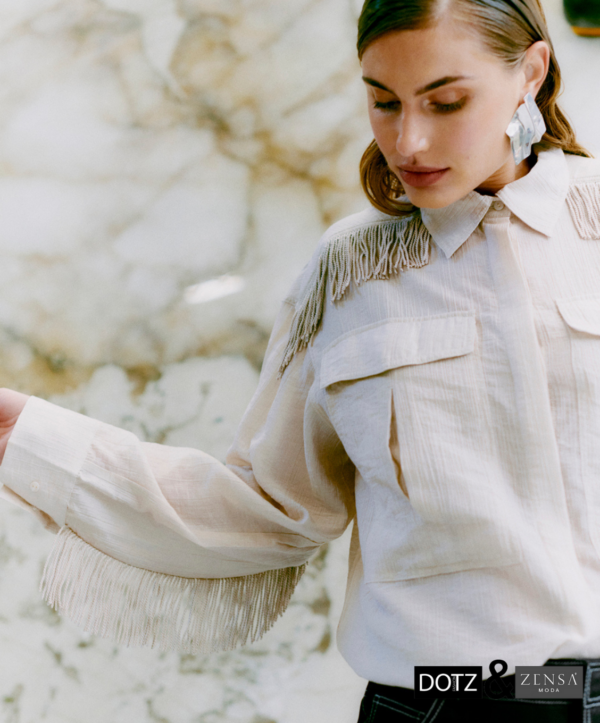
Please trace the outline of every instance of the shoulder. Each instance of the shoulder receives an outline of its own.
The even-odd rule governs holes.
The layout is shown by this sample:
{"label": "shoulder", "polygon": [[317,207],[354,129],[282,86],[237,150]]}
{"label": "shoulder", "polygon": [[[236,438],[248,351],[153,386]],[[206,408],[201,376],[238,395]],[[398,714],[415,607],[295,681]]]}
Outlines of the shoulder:
{"label": "shoulder", "polygon": [[571,185],[575,185],[586,182],[600,182],[600,159],[591,158],[565,153],[564,155],[569,171]]}
{"label": "shoulder", "polygon": [[569,190],[566,199],[573,221],[581,238],[586,239],[600,239],[600,160],[584,157],[565,154],[570,177]]}
{"label": "shoulder", "polygon": [[399,222],[403,217],[394,216],[386,214],[371,206],[361,211],[343,218],[330,226],[321,238],[320,248],[335,239],[371,226],[377,226],[383,223]]}
{"label": "shoulder", "polygon": [[314,283],[315,275],[319,274],[319,267],[323,265],[333,249],[342,245],[350,245],[351,240],[355,242],[383,233],[389,228],[395,231],[396,235],[401,227],[407,223],[406,217],[388,215],[371,206],[359,212],[345,217],[330,225],[321,237],[311,257],[296,280],[286,299],[288,303],[297,304],[303,297],[308,286]]}
{"label": "shoulder", "polygon": [[288,344],[280,371],[281,375],[297,352],[309,344],[320,325],[328,291],[332,302],[340,302],[351,285],[358,285],[373,279],[387,279],[406,269],[422,267],[429,262],[431,236],[423,224],[418,209],[406,216],[393,216],[382,213],[373,207],[347,217],[334,224],[326,231],[312,257],[293,287],[293,291],[287,300],[295,306]]}
{"label": "shoulder", "polygon": [[303,298],[303,289],[315,283],[315,277],[324,278],[333,283],[332,300],[340,299],[350,280],[359,283],[374,278],[383,278],[408,267],[418,267],[427,263],[430,236],[423,224],[417,208],[407,205],[413,212],[400,216],[386,214],[373,207],[348,216],[331,225],[322,236],[311,258],[296,285],[297,298]]}

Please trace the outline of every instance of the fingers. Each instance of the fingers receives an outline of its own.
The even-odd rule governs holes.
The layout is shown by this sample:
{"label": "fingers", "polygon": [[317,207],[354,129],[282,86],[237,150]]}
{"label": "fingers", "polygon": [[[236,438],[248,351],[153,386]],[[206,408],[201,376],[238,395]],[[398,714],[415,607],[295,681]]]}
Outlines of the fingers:
{"label": "fingers", "polygon": [[21,413],[29,397],[29,395],[5,388],[0,388],[0,465],[3,459],[9,439]]}

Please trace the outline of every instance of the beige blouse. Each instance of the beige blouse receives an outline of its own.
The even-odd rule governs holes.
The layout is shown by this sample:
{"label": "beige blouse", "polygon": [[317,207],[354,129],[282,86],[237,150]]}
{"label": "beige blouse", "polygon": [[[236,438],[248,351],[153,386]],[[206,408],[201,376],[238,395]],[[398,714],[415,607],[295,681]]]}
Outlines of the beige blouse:
{"label": "beige blouse", "polygon": [[550,657],[600,657],[600,163],[537,144],[537,162],[528,175],[506,186],[494,197],[474,192],[445,208],[419,210],[402,219],[370,209],[332,225],[282,307],[268,349],[260,381],[224,464],[198,450],[142,442],[130,433],[31,396],[14,430],[0,472],[3,496],[30,507],[47,526],[60,530],[41,582],[44,599],[88,631],[125,643],[198,651],[225,650],[259,638],[283,611],[311,555],[354,523],[346,600],[338,630],[338,648],[359,676],[385,684],[414,687],[414,665],[487,665],[499,657],[510,667],[541,664]]}

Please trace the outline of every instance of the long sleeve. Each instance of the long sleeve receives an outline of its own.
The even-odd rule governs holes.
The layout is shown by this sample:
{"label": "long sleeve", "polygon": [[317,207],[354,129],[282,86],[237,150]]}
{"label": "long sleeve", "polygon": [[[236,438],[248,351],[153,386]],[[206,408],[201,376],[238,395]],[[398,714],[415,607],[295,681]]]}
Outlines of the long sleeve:
{"label": "long sleeve", "polygon": [[309,350],[297,355],[281,379],[278,374],[294,311],[292,299],[284,303],[272,334],[258,386],[224,464],[199,450],[143,442],[131,433],[31,396],[13,430],[0,471],[4,492],[33,507],[47,526],[61,528],[43,574],[42,589],[46,601],[89,632],[113,638],[118,642],[200,651],[225,650],[258,639],[283,612],[310,556],[323,544],[340,536],[354,517],[354,469],[317,400]]}

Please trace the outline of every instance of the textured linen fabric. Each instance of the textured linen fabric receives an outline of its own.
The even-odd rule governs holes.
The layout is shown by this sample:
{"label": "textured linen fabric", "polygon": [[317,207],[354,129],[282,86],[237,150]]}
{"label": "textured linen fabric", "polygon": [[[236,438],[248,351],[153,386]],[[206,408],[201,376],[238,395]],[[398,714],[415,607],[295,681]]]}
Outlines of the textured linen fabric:
{"label": "textured linen fabric", "polygon": [[368,227],[390,218],[372,208],[332,226],[282,307],[269,346],[259,384],[224,464],[198,450],[140,442],[134,435],[31,396],[13,431],[0,472],[4,496],[29,507],[51,528],[67,526],[92,547],[129,565],[169,575],[196,578],[226,578],[304,564],[321,544],[339,537],[353,520],[348,585],[336,643],[358,675],[381,684],[414,687],[414,665],[487,665],[497,657],[508,662],[508,675],[519,665],[542,665],[548,658],[600,658],[600,162],[536,144],[536,163],[526,176],[506,186],[493,197],[474,192],[442,209],[421,209],[422,222],[432,238],[428,265],[351,286],[341,300],[327,300],[320,324],[310,344],[295,355],[281,378],[278,374],[298,300],[304,298],[323,248],[337,234]]}

